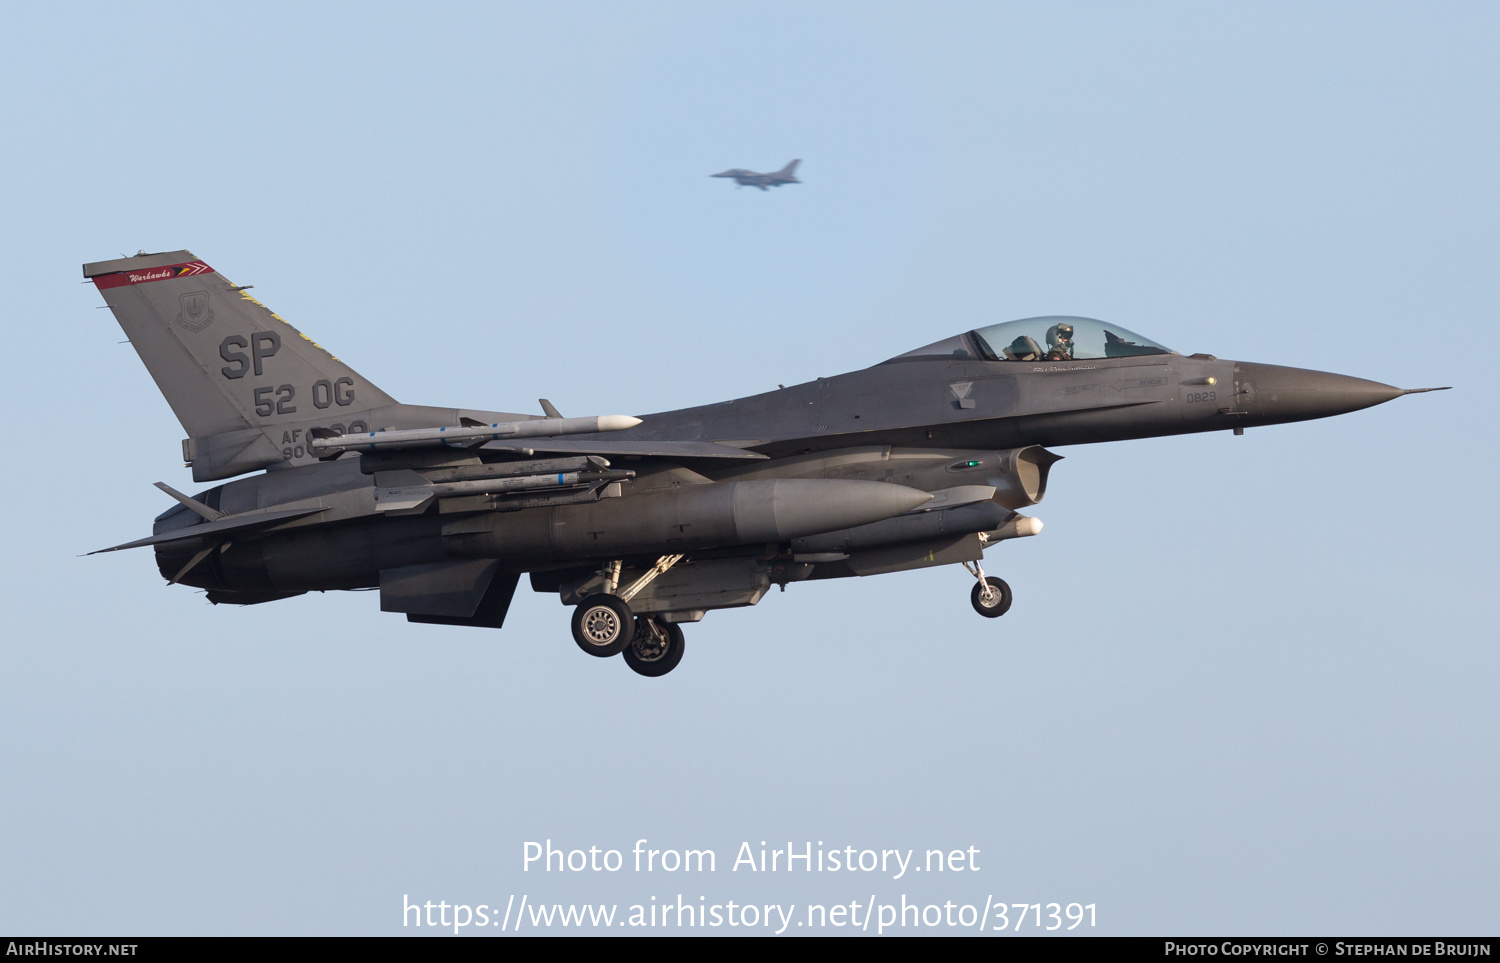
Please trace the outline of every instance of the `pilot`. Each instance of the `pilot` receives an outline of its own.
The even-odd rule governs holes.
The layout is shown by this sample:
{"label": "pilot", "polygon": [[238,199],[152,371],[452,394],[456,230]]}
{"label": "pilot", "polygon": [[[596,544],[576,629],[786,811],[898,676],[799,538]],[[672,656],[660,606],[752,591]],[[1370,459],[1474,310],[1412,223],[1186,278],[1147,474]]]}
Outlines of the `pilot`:
{"label": "pilot", "polygon": [[1046,333],[1046,340],[1049,347],[1044,358],[1049,361],[1074,360],[1073,325],[1066,323],[1061,323],[1051,326]]}

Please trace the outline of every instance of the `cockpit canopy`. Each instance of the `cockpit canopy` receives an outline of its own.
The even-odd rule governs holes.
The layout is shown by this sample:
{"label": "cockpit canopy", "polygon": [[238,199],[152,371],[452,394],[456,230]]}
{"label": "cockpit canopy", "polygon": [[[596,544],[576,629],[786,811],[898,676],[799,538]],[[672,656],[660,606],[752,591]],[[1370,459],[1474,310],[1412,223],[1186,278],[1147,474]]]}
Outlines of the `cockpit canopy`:
{"label": "cockpit canopy", "polygon": [[890,360],[941,357],[994,361],[1088,360],[1172,354],[1171,350],[1122,327],[1083,317],[1048,316],[1018,320],[987,326],[910,351]]}

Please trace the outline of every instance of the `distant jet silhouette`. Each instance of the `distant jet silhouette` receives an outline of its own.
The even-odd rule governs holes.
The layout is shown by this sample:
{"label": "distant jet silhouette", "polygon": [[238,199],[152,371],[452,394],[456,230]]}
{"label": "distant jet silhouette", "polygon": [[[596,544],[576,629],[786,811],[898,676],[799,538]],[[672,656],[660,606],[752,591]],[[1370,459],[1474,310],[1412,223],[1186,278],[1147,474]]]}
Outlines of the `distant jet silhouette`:
{"label": "distant jet silhouette", "polygon": [[768,173],[759,173],[744,169],[732,169],[710,176],[735,179],[738,186],[752,186],[764,191],[771,187],[778,187],[784,184],[796,184],[801,183],[795,175],[795,171],[801,159],[794,159],[779,171]]}

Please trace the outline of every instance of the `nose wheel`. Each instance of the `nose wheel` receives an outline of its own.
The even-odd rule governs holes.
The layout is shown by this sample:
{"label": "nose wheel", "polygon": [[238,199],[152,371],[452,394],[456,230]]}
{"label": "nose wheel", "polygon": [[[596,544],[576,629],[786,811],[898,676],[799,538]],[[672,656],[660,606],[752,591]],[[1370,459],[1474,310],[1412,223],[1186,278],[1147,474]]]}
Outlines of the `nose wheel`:
{"label": "nose wheel", "polygon": [[680,626],[675,623],[666,623],[650,618],[639,618],[631,640],[623,649],[624,662],[635,672],[646,677],[659,677],[672,671],[681,661],[684,651],[684,634]]}
{"label": "nose wheel", "polygon": [[1003,615],[1010,609],[1013,599],[1011,587],[1001,578],[986,575],[978,562],[971,563],[965,562],[964,566],[977,580],[971,591],[971,605],[979,615],[989,618],[997,618]]}

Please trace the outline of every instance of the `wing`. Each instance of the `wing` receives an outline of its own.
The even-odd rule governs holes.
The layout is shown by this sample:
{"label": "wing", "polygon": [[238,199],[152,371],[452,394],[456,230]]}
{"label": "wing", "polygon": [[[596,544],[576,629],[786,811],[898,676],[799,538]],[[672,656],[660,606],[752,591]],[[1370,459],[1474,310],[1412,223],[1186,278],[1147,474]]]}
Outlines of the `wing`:
{"label": "wing", "polygon": [[88,553],[97,554],[202,537],[214,537],[256,529],[273,527],[279,523],[322,512],[324,507],[274,511],[257,511],[193,525]]}

